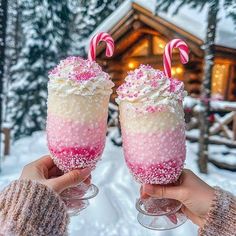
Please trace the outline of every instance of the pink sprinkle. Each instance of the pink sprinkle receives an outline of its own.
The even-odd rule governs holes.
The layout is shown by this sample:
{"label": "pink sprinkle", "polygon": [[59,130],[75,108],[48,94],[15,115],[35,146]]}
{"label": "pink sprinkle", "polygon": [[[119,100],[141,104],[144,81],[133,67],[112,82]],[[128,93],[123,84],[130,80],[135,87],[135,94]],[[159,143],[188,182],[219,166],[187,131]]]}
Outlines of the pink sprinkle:
{"label": "pink sprinkle", "polygon": [[182,88],[183,86],[183,82],[176,79],[170,79],[170,89],[169,87],[170,92],[174,92],[178,90],[178,88]]}
{"label": "pink sprinkle", "polygon": [[156,108],[152,106],[150,106],[146,108],[146,112],[147,111],[151,113],[155,112],[156,110]]}
{"label": "pink sprinkle", "polygon": [[151,82],[151,86],[155,88],[156,87],[158,87],[158,82],[154,80]]}
{"label": "pink sprinkle", "polygon": [[82,73],[77,73],[74,78],[79,81],[82,80],[88,80],[92,78],[96,77],[96,74],[92,72],[80,72]]}
{"label": "pink sprinkle", "polygon": [[54,68],[51,70],[49,72],[50,75],[57,74],[58,72],[58,70],[56,66],[55,68]]}
{"label": "pink sprinkle", "polygon": [[67,78],[66,79],[77,81],[85,81],[90,80],[90,79],[102,74],[102,75],[105,79],[109,80],[109,76],[107,73],[103,72],[101,67],[94,61],[84,60],[83,58],[74,56],[70,56],[65,59],[60,61],[59,65],[58,65],[49,72],[49,75],[57,75],[55,76],[61,77],[61,72],[66,69],[65,68],[69,70],[71,72],[66,74]]}

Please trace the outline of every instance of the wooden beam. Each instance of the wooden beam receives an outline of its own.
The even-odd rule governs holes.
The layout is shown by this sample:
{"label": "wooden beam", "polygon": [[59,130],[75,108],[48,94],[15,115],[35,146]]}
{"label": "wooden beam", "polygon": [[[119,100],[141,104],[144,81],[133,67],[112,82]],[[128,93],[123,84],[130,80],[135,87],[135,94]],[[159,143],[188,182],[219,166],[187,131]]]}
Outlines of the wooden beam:
{"label": "wooden beam", "polygon": [[233,119],[233,140],[236,140],[236,114],[235,112]]}
{"label": "wooden beam", "polygon": [[210,128],[210,135],[212,135],[216,134],[221,131],[223,131],[228,138],[231,139],[233,138],[233,134],[232,132],[227,126],[233,119],[234,115],[235,117],[235,112],[229,112],[231,113],[227,113],[224,117],[221,117],[217,114],[215,114],[215,119],[216,123]]}
{"label": "wooden beam", "polygon": [[[126,59],[136,61],[141,63],[144,64],[148,64],[148,62],[152,62],[154,64],[158,64],[163,65],[163,60],[162,55],[153,55],[147,56],[149,55],[145,56],[147,55],[143,56],[135,56],[129,57]],[[172,66],[176,66],[177,65],[181,66],[181,65],[180,61],[179,56],[178,54],[173,54],[172,59]],[[125,57],[124,57],[125,59],[127,58]],[[183,67],[185,67],[184,64]]]}
{"label": "wooden beam", "polygon": [[215,50],[215,55],[218,57],[223,57],[225,60],[226,58],[232,60],[236,65],[236,56],[235,58],[236,53],[236,49],[231,48],[218,45],[216,45],[214,46]]}
{"label": "wooden beam", "polygon": [[132,5],[133,9],[144,15],[148,16],[150,19],[154,19],[155,20],[159,23],[173,30],[178,32],[179,34],[184,36],[185,37],[189,39],[197,44],[201,45],[203,44],[203,40],[200,39],[194,35],[173,24],[162,18],[163,17],[156,16],[150,11],[144,8],[136,3],[133,3]]}
{"label": "wooden beam", "polygon": [[230,164],[225,162],[221,162],[213,159],[211,158],[209,158],[208,161],[213,164],[217,167],[221,169],[224,169],[232,171],[236,171],[236,164]]}
{"label": "wooden beam", "polygon": [[[223,138],[223,137],[219,139],[212,137],[210,137],[209,140],[209,144],[225,145],[231,148],[236,148],[236,141],[229,140],[225,138]],[[186,139],[191,141],[198,142],[199,139],[200,138],[187,132],[186,133]]]}
{"label": "wooden beam", "polygon": [[[133,10],[132,10],[116,25],[108,32],[113,38],[115,42],[116,48],[116,49],[114,52],[114,58],[118,53],[119,55],[119,43],[121,38],[128,32],[132,29],[132,25],[134,21],[133,12]],[[97,48],[97,56],[104,54],[105,48],[105,44]],[[105,57],[105,55],[102,56]]]}
{"label": "wooden beam", "polygon": [[139,18],[141,21],[155,29],[163,35],[169,39],[175,38],[178,37],[184,37],[190,46],[190,47],[195,54],[199,57],[203,57],[203,50],[199,47],[203,44],[196,44],[190,36],[186,34],[183,34],[183,32],[179,32],[177,28],[172,27],[168,26],[167,22],[162,19],[161,18],[156,16],[155,19],[145,15],[139,14]]}

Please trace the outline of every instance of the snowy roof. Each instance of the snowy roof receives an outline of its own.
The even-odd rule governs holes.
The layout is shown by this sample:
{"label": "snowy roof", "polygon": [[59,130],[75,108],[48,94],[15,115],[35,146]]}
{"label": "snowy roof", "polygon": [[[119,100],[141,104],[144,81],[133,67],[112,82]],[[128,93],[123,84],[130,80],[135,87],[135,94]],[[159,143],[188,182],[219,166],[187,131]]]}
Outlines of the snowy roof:
{"label": "snowy roof", "polygon": [[[159,16],[182,29],[190,33],[195,36],[204,41],[206,33],[207,21],[207,6],[201,11],[195,10],[197,9],[192,9],[187,6],[183,6],[176,15],[173,15],[173,10],[174,12],[176,4],[173,4],[168,13],[159,12]],[[98,32],[104,31],[107,32],[111,29],[131,10],[132,6],[132,2],[134,2],[154,13],[155,3],[156,0],[125,0],[115,11],[98,26],[92,34],[93,35]],[[232,19],[226,18],[225,13],[221,6],[218,16],[219,16],[219,22],[217,27],[216,40],[216,44],[232,48],[236,48],[236,30]]]}

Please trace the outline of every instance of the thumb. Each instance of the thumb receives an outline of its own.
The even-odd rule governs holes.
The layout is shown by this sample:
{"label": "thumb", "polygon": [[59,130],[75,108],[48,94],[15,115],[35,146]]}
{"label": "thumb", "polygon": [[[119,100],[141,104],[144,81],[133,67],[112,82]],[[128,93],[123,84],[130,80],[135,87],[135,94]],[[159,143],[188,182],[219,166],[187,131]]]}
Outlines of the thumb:
{"label": "thumb", "polygon": [[54,190],[59,193],[63,192],[66,189],[70,187],[72,187],[82,182],[88,178],[91,173],[91,169],[89,168],[84,168],[86,169],[81,169],[73,170],[57,178],[53,179],[52,179],[54,187]]}
{"label": "thumb", "polygon": [[179,186],[173,186],[157,185],[145,184],[143,187],[143,191],[147,194],[152,197],[164,198],[168,198],[177,200],[183,202],[183,199],[185,199],[183,195],[183,193],[181,185]]}

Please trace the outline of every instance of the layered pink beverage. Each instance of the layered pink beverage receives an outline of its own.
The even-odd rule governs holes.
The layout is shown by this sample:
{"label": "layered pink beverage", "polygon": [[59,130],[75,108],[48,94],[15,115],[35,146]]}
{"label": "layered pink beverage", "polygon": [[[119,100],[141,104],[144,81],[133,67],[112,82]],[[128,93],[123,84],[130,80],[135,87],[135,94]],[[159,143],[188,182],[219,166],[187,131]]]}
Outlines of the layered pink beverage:
{"label": "layered pink beverage", "polygon": [[118,97],[117,101],[119,105],[124,153],[126,162],[129,169],[138,182],[148,184],[167,184],[175,182],[179,177],[182,171],[185,159],[186,150],[185,143],[185,127],[184,114],[182,104],[183,99],[185,95],[184,87],[182,82],[165,76],[162,71],[156,70],[149,66],[141,65],[139,68],[129,73],[125,79],[125,83],[118,88]]}
{"label": "layered pink beverage", "polygon": [[113,83],[107,73],[103,72],[101,68],[95,61],[85,60],[79,57],[69,57],[59,63],[60,64],[49,73],[48,96],[47,138],[49,150],[54,161],[59,168],[65,172],[74,169],[88,167],[94,167],[100,158],[104,148],[107,127],[108,105],[109,99],[112,92]]}

